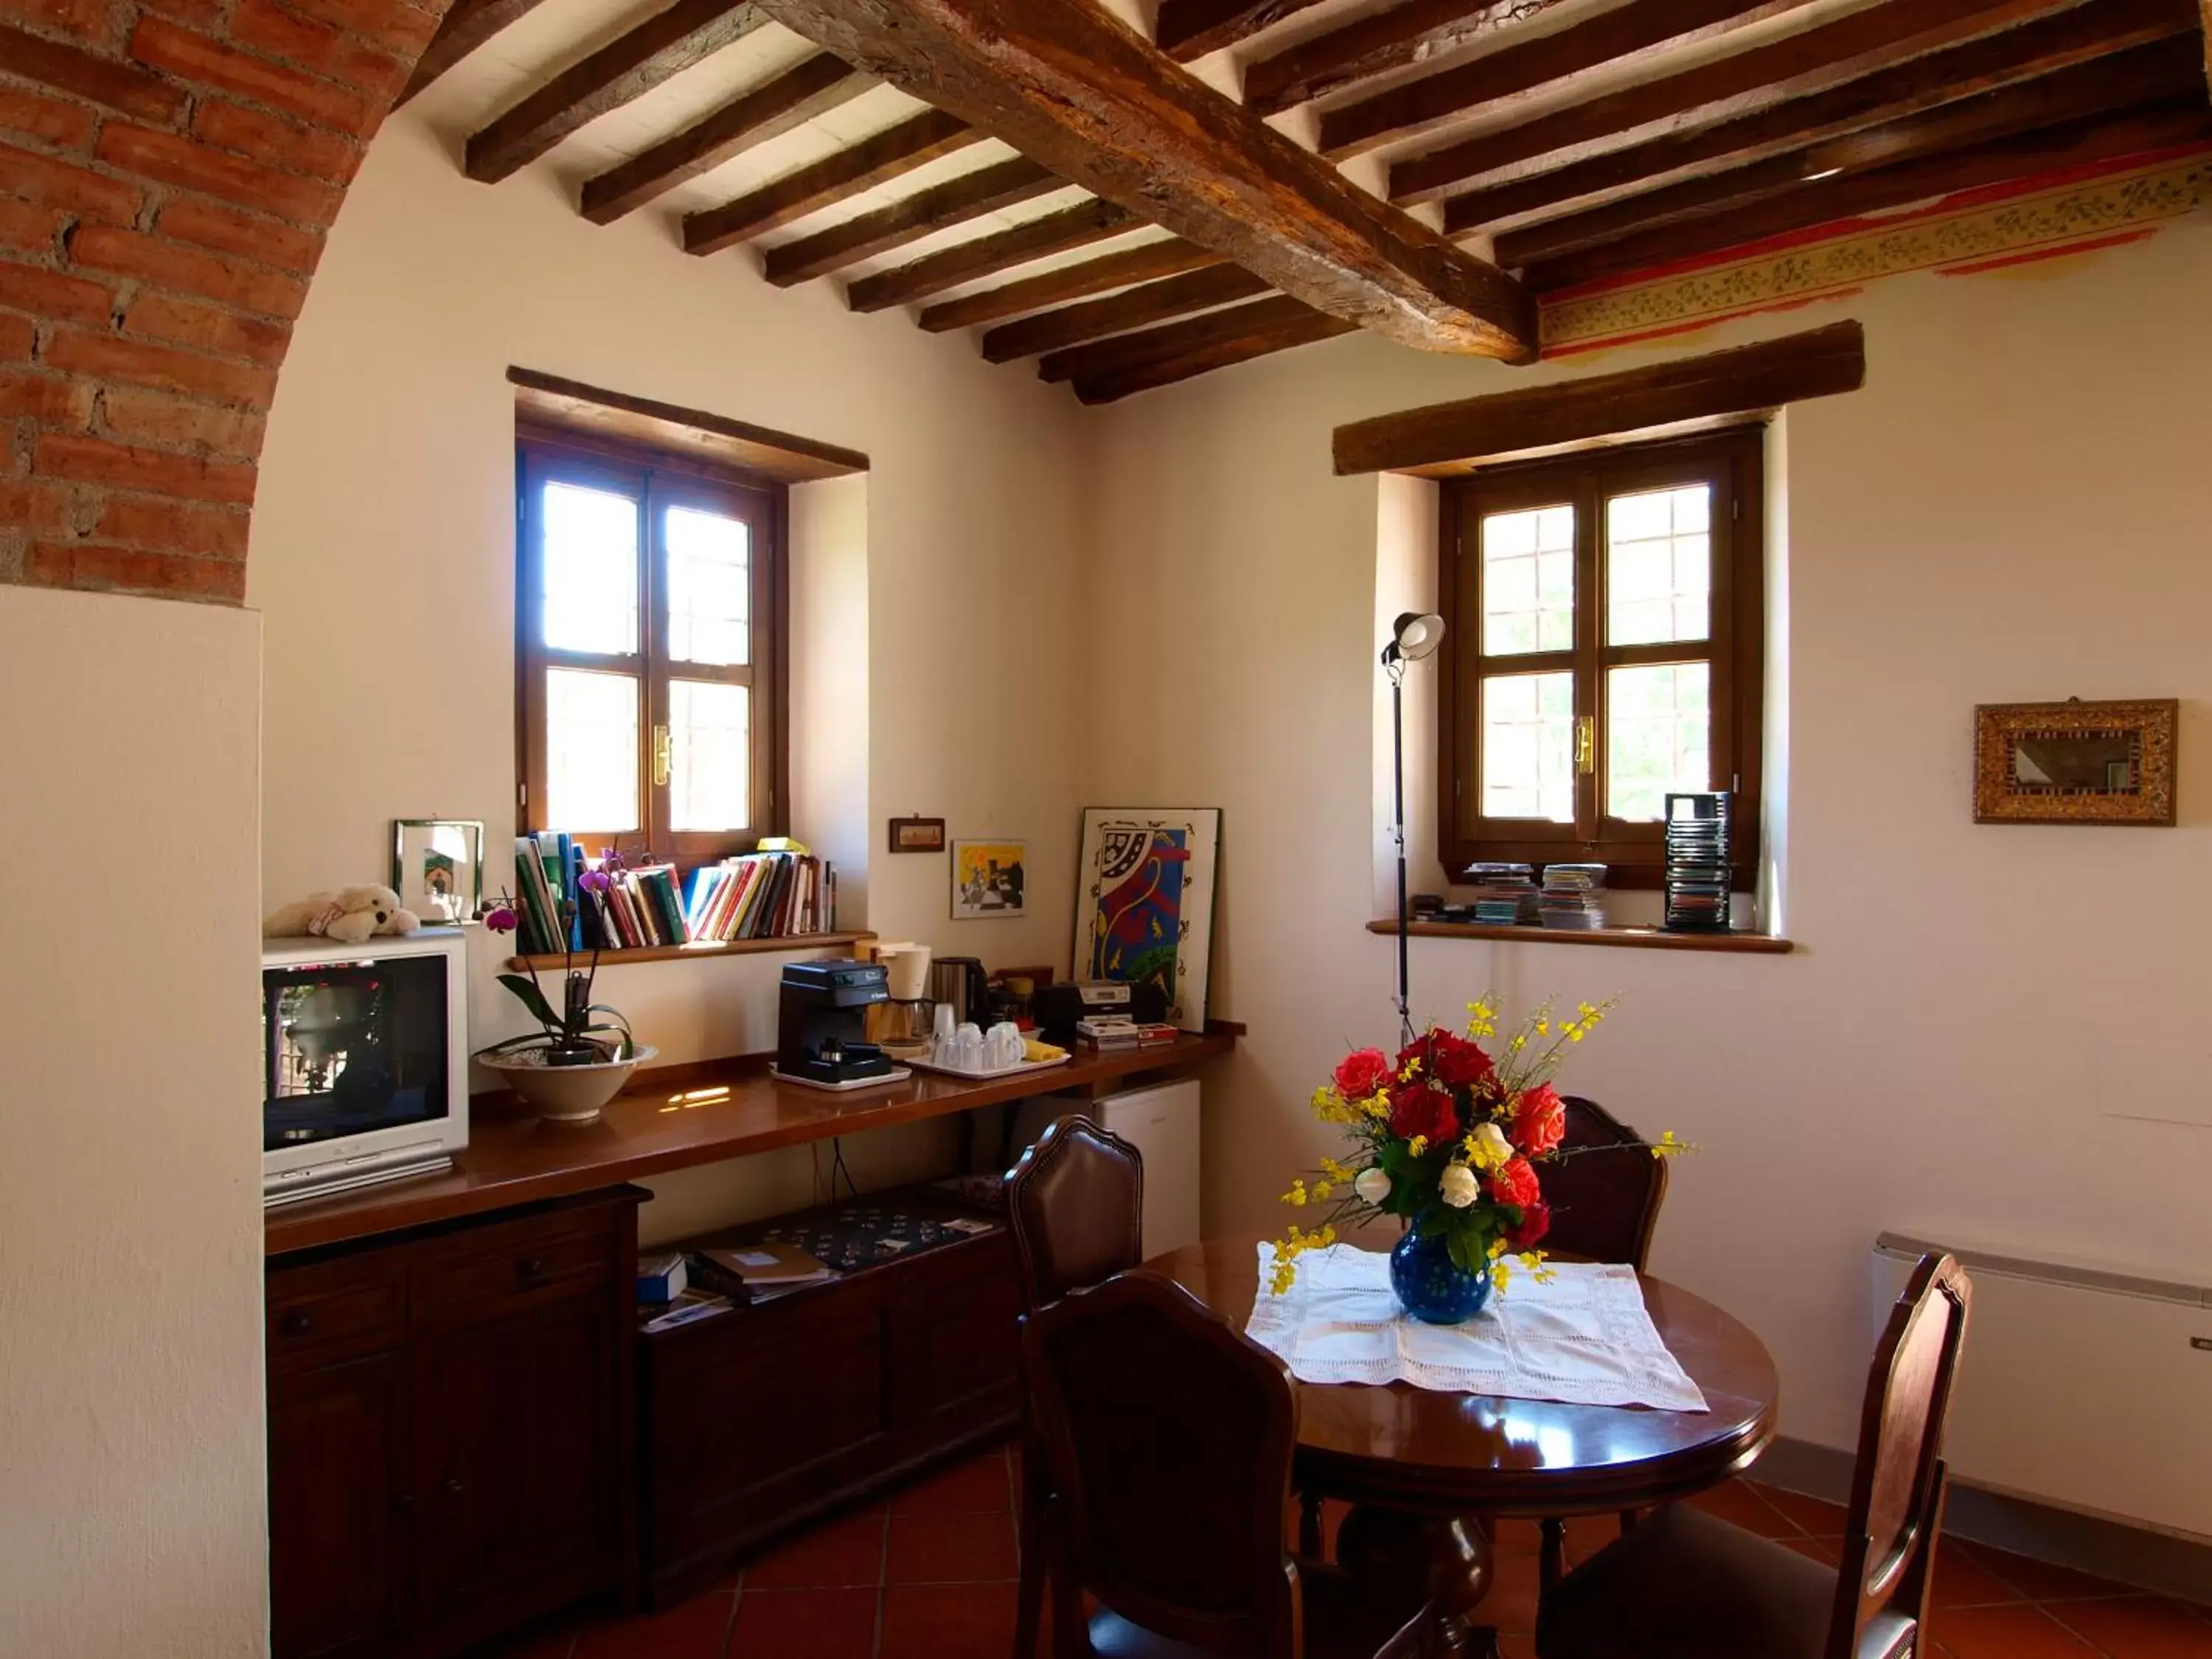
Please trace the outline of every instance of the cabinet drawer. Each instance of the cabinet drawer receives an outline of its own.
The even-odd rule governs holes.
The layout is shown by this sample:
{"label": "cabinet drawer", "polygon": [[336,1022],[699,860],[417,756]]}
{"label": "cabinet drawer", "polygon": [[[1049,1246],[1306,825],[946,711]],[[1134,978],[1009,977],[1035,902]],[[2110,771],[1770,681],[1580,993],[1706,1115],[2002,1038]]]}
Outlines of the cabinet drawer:
{"label": "cabinet drawer", "polygon": [[405,1323],[406,1310],[404,1280],[397,1274],[362,1280],[342,1281],[334,1274],[312,1273],[292,1279],[273,1278],[270,1283],[265,1312],[267,1351],[272,1364],[289,1369],[297,1358],[324,1358],[335,1346],[371,1346],[398,1336]]}
{"label": "cabinet drawer", "polygon": [[441,1252],[416,1264],[412,1273],[414,1305],[420,1315],[433,1319],[456,1313],[490,1310],[556,1289],[565,1292],[611,1282],[616,1268],[616,1243],[604,1212],[579,1221],[567,1218],[481,1229],[469,1235],[465,1251]]}

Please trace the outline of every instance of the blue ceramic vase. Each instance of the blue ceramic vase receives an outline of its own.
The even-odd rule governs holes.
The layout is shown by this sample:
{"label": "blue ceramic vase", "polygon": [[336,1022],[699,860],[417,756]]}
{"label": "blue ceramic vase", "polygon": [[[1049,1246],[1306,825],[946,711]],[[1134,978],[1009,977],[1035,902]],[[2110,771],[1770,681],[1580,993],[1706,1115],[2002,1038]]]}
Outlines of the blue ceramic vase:
{"label": "blue ceramic vase", "polygon": [[1451,1261],[1445,1236],[1413,1231],[1406,1233],[1390,1252],[1390,1276],[1393,1290],[1403,1310],[1412,1317],[1433,1325],[1460,1324],[1479,1314],[1490,1297],[1493,1280],[1486,1261],[1479,1272],[1470,1273]]}

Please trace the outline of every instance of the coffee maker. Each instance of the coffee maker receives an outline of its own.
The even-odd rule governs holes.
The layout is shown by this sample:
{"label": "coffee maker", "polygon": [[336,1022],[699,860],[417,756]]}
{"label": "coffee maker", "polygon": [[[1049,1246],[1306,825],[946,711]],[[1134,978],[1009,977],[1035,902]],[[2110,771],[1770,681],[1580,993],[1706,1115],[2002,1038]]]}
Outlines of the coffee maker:
{"label": "coffee maker", "polygon": [[869,1008],[889,1001],[886,969],[882,963],[844,959],[790,963],[783,969],[781,983],[777,1070],[787,1077],[833,1086],[888,1077],[895,1067],[879,1046],[866,1040],[866,1029]]}

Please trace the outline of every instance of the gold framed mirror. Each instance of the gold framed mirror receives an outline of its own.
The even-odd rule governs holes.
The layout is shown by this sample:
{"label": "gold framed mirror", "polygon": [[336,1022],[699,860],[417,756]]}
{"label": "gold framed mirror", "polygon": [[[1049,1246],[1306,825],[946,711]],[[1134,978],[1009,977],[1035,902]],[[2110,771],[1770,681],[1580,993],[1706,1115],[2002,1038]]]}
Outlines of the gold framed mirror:
{"label": "gold framed mirror", "polygon": [[2170,826],[2176,823],[2175,771],[2179,704],[2177,699],[2087,702],[2074,699],[2063,702],[1983,705],[1977,708],[1975,821],[1983,823],[2088,823]]}

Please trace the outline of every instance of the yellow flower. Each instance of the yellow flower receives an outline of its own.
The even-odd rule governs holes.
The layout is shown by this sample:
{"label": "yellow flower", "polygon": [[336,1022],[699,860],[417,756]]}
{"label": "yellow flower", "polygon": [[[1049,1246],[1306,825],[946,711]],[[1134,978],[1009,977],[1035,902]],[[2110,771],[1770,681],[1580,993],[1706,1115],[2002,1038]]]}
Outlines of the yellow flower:
{"label": "yellow flower", "polygon": [[1280,1202],[1294,1206],[1304,1206],[1308,1201],[1308,1194],[1304,1180],[1294,1180],[1290,1189],[1281,1196]]}
{"label": "yellow flower", "polygon": [[1691,1144],[1680,1140],[1672,1130],[1663,1133],[1658,1142],[1653,1144],[1650,1149],[1656,1158],[1664,1158],[1677,1156],[1695,1150]]}
{"label": "yellow flower", "polygon": [[1510,1039],[1509,1046],[1511,1052],[1517,1054],[1524,1049],[1528,1042],[1528,1036],[1525,1032],[1516,1034]]}
{"label": "yellow flower", "polygon": [[1320,1182],[1312,1188],[1312,1197],[1317,1202],[1326,1202],[1331,1196],[1334,1189],[1332,1184],[1327,1182]]}
{"label": "yellow flower", "polygon": [[1424,1155],[1428,1146],[1428,1138],[1425,1136],[1414,1136],[1408,1144],[1408,1154],[1411,1158],[1418,1158]]}
{"label": "yellow flower", "polygon": [[1326,1178],[1332,1182],[1347,1182],[1352,1179],[1357,1173],[1352,1167],[1333,1158],[1324,1156],[1321,1161],[1322,1171]]}

